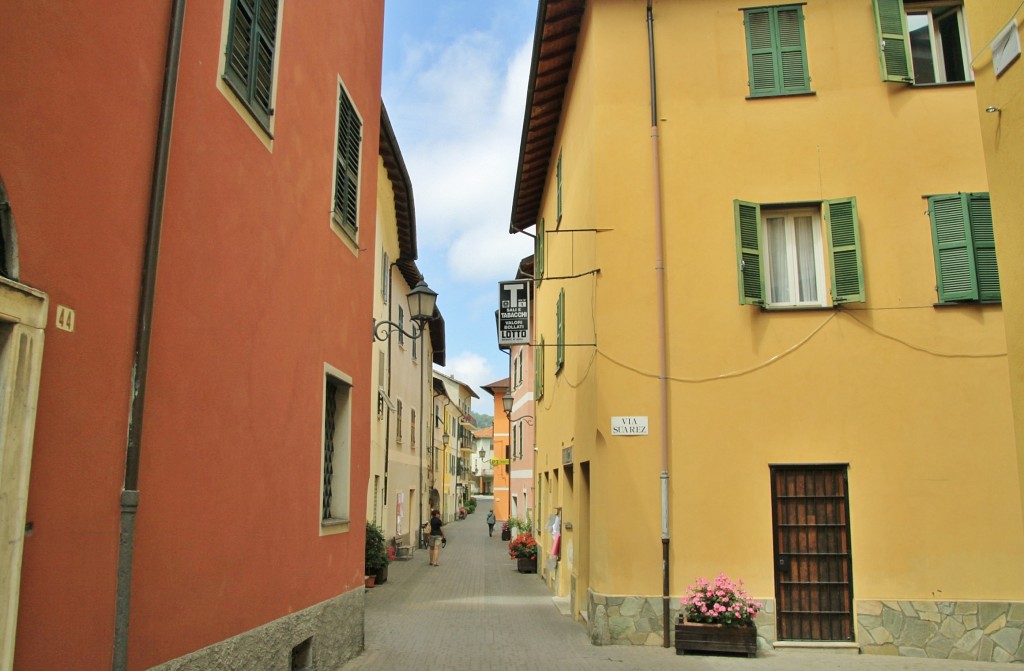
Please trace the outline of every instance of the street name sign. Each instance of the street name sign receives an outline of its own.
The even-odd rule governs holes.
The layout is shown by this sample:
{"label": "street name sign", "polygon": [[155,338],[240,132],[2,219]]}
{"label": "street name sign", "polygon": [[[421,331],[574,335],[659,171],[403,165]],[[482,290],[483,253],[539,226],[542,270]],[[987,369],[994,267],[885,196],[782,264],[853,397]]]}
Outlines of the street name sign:
{"label": "street name sign", "polygon": [[648,416],[611,416],[611,434],[614,436],[627,436],[648,435]]}

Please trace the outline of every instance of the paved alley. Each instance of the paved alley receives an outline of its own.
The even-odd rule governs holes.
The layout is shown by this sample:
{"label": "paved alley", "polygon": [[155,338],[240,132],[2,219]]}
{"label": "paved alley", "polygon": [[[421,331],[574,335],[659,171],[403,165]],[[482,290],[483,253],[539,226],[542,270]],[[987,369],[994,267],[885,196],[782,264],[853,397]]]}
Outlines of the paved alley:
{"label": "paved alley", "polygon": [[441,553],[438,567],[429,567],[426,550],[417,550],[412,559],[392,562],[387,583],[367,590],[365,652],[344,666],[343,671],[428,669],[432,671],[508,671],[512,669],[604,670],[663,669],[694,671],[787,671],[792,670],[855,671],[991,671],[1020,668],[1016,665],[881,657],[866,655],[761,651],[756,659],[720,656],[677,656],[673,647],[592,646],[583,627],[560,613],[552,601],[552,595],[536,575],[518,573],[496,528],[493,539],[487,536],[486,503],[466,519],[445,526],[449,541]]}

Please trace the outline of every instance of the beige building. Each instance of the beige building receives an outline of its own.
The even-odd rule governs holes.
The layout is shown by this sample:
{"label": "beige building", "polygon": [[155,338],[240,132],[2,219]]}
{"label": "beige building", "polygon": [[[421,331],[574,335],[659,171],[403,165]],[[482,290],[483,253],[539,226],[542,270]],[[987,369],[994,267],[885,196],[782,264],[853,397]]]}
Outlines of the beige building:
{"label": "beige building", "polygon": [[[856,648],[869,653],[1003,661],[1024,660],[1024,529],[1000,277],[998,191],[990,195],[982,126],[973,81],[970,17],[958,2],[827,0],[766,6],[713,1],[540,0],[534,56],[510,230],[536,235],[534,327],[537,516],[546,556],[540,574],[556,594],[570,596],[572,612],[597,643],[669,644],[680,597],[696,577],[741,579],[766,606],[757,619],[760,646]],[[1021,90],[1001,91],[1008,110]]]}
{"label": "beige building", "polygon": [[434,431],[435,437],[433,467],[430,473],[431,487],[431,506],[439,509],[444,522],[454,520],[465,501],[468,481],[472,476],[468,467],[474,446],[472,432],[477,428],[472,424],[471,408],[472,398],[480,398],[468,384],[435,370],[434,375]]}
{"label": "beige building", "polygon": [[421,326],[412,320],[407,294],[424,279],[416,266],[417,248],[412,186],[386,111],[382,106],[379,168],[378,172],[377,263],[375,273],[373,379],[377,382],[372,390],[371,453],[367,501],[367,518],[384,529],[385,537],[399,546],[415,546],[421,517],[429,492],[426,478],[427,460],[426,445],[432,436],[423,417],[431,411],[432,385],[432,363],[444,365],[444,321],[436,307],[433,319],[425,323],[423,336],[418,338]]}

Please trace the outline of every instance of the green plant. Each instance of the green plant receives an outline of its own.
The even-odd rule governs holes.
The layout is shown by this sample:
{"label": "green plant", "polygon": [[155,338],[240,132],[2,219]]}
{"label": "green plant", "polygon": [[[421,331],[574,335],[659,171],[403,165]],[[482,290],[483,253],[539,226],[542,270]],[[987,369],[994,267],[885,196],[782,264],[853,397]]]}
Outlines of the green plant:
{"label": "green plant", "polygon": [[533,527],[531,518],[519,518],[513,517],[508,520],[508,526],[513,529],[517,530],[521,533],[532,533]]}
{"label": "green plant", "polygon": [[365,557],[365,575],[373,575],[389,564],[389,556],[387,546],[383,532],[381,528],[372,522],[367,521],[366,526]]}
{"label": "green plant", "polygon": [[511,558],[516,559],[537,559],[538,546],[531,532],[522,532],[509,542],[509,553]]}
{"label": "green plant", "polygon": [[696,580],[695,584],[688,587],[687,593],[681,600],[681,604],[687,622],[710,623],[729,625],[752,625],[753,619],[764,605],[760,602],[753,600],[743,587],[743,581],[733,582],[722,572],[712,583],[702,577]]}

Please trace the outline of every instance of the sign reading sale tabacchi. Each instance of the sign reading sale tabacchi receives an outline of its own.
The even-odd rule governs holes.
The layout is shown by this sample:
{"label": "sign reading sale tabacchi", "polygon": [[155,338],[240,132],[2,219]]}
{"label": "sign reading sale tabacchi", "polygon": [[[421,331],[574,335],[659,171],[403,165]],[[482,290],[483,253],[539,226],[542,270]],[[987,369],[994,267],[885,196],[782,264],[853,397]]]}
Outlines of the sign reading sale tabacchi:
{"label": "sign reading sale tabacchi", "polygon": [[529,299],[529,281],[507,281],[499,283],[498,338],[498,345],[529,344],[529,318],[530,314]]}

